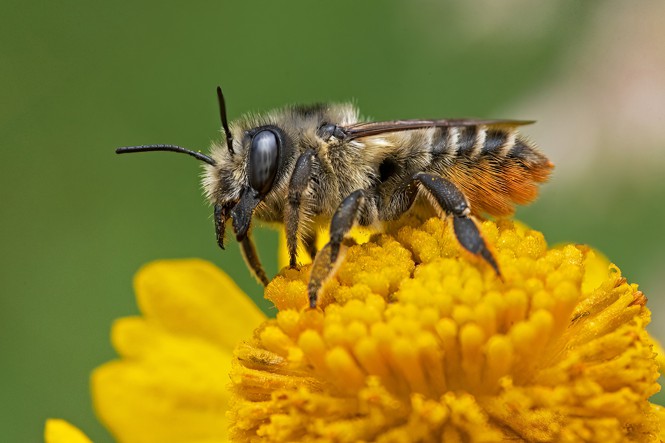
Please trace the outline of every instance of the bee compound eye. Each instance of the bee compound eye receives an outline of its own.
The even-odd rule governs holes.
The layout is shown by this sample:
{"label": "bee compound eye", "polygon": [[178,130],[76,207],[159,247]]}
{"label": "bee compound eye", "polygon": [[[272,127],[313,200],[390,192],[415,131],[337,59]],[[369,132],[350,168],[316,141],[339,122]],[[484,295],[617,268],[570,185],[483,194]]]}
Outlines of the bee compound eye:
{"label": "bee compound eye", "polygon": [[278,165],[279,149],[279,141],[276,134],[270,130],[263,130],[255,134],[251,142],[249,157],[249,180],[251,187],[261,194],[265,194],[270,190],[276,174]]}

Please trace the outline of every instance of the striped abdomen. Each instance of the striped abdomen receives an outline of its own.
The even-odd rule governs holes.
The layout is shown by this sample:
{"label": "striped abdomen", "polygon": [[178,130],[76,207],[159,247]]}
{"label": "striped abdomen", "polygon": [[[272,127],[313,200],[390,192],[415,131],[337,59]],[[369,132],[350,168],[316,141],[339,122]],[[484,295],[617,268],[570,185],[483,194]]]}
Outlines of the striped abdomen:
{"label": "striped abdomen", "polygon": [[546,181],[553,166],[544,155],[512,126],[482,126],[450,127],[436,128],[432,141],[432,169],[457,184],[467,198],[474,214],[487,213],[496,217],[513,214],[515,204],[525,204],[535,200],[538,190],[538,184]]}

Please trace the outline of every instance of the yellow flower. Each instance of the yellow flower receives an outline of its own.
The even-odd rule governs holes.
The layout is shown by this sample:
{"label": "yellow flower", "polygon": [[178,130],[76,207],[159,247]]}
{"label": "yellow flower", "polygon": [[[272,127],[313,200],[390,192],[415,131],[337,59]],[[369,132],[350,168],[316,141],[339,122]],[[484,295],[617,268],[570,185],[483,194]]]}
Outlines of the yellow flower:
{"label": "yellow flower", "polygon": [[651,318],[644,295],[622,277],[620,271],[586,247],[570,245],[549,250],[541,233],[506,222],[483,222],[482,231],[494,248],[503,276],[500,280],[488,266],[461,252],[446,222],[434,218],[421,225],[413,220],[348,251],[336,277],[327,284],[318,310],[306,310],[307,271],[286,270],[267,287],[266,295],[279,309],[276,319],[265,321],[250,340],[237,346],[232,372],[231,438],[236,441],[307,441],[334,442],[377,441],[479,441],[659,441],[663,419],[661,409],[647,401],[658,389],[658,371],[652,341],[644,328]]}
{"label": "yellow flower", "polygon": [[228,431],[226,415],[230,395],[228,389],[232,350],[237,343],[251,336],[252,332],[266,317],[240,290],[231,279],[210,263],[199,260],[174,260],[151,263],[140,270],[135,279],[134,285],[142,316],[119,319],[113,326],[112,343],[122,359],[102,365],[92,375],[93,402],[100,418],[119,441],[125,443],[226,441]]}
{"label": "yellow flower", "polygon": [[[136,275],[135,286],[142,317],[119,319],[113,327],[112,340],[121,358],[97,369],[92,377],[94,404],[101,419],[120,442],[251,442],[460,441],[483,442],[512,441],[661,441],[665,413],[647,399],[659,390],[655,347],[645,328],[650,316],[644,295],[621,276],[619,269],[586,247],[571,245],[548,249],[542,234],[507,221],[482,223],[482,230],[501,266],[501,279],[484,263],[460,249],[446,222],[436,219],[421,222],[407,219],[388,227],[387,234],[374,234],[368,243],[349,247],[336,275],[326,285],[317,310],[306,309],[309,265],[299,270],[286,269],[267,286],[266,295],[279,310],[275,319],[266,319],[232,281],[212,265],[199,260],[161,261],[146,266]],[[60,422],[60,433],[47,429],[47,443],[83,443],[88,441],[74,428]]]}
{"label": "yellow flower", "polygon": [[44,435],[46,443],[91,443],[91,441],[79,430],[64,420],[58,419],[47,419]]}

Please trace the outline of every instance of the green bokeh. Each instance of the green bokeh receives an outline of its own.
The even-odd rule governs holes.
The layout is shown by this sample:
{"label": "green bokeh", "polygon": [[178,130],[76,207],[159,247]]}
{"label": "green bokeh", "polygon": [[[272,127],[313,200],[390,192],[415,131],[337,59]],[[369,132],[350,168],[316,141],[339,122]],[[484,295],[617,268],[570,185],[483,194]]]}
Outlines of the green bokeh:
{"label": "green bokeh", "polygon": [[[593,3],[573,3],[557,15],[550,31],[517,40],[499,35],[473,34],[474,16],[456,4],[432,2],[239,2],[203,1],[175,4],[153,1],[27,3],[11,0],[3,2],[4,23],[0,30],[0,142],[2,149],[0,187],[2,191],[0,329],[0,433],[3,441],[40,441],[45,418],[58,416],[74,422],[98,443],[111,439],[94,417],[87,384],[91,369],[115,356],[107,338],[113,319],[137,313],[131,286],[132,275],[143,263],[160,258],[200,256],[221,265],[267,312],[271,312],[233,244],[222,254],[215,245],[210,210],[203,200],[198,181],[199,165],[190,158],[166,153],[116,157],[114,147],[150,143],[171,143],[204,150],[220,133],[214,89],[220,83],[225,89],[230,117],[295,102],[355,100],[365,114],[380,119],[453,116],[526,117],[498,115],[494,112],[530,94],[555,75],[561,56],[584,34]],[[540,202],[520,212],[521,218],[544,231],[552,242],[571,241],[590,243],[616,259],[633,282],[654,274],[664,242],[658,230],[663,213],[665,186],[613,178],[610,173],[599,180],[549,184]],[[261,230],[256,235],[269,275],[276,273],[274,232]],[[593,205],[597,193],[612,193],[611,205]],[[485,13],[480,2],[475,14]]]}

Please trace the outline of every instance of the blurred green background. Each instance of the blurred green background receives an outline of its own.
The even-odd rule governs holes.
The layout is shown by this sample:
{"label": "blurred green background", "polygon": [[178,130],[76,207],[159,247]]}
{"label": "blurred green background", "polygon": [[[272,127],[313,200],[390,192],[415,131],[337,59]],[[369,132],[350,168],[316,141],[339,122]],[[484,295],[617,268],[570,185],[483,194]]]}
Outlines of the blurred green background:
{"label": "blurred green background", "polygon": [[[380,119],[470,116],[536,119],[540,122],[526,130],[558,166],[537,203],[519,210],[518,217],[545,233],[551,243],[568,241],[592,244],[617,263],[631,282],[640,282],[654,312],[653,334],[665,339],[663,303],[665,184],[663,179],[665,134],[665,37],[659,25],[665,17],[662,1],[646,1],[635,7],[618,1],[533,3],[527,0],[498,2],[375,2],[228,2],[204,0],[185,4],[173,2],[24,2],[4,0],[0,42],[0,122],[2,215],[0,232],[2,248],[0,311],[0,433],[3,441],[40,441],[46,417],[62,417],[77,425],[97,442],[112,441],[93,415],[87,382],[91,369],[115,356],[107,338],[113,319],[137,313],[131,286],[132,275],[143,263],[160,258],[201,256],[220,265],[269,313],[258,285],[251,279],[233,243],[223,254],[215,245],[210,208],[204,203],[198,181],[199,163],[187,157],[165,153],[116,157],[114,147],[150,143],[177,144],[205,151],[211,140],[219,138],[219,121],[214,89],[219,83],[225,90],[230,117],[294,102],[355,100],[364,114]],[[276,233],[262,229],[257,235],[260,252],[271,275],[275,273]]]}

